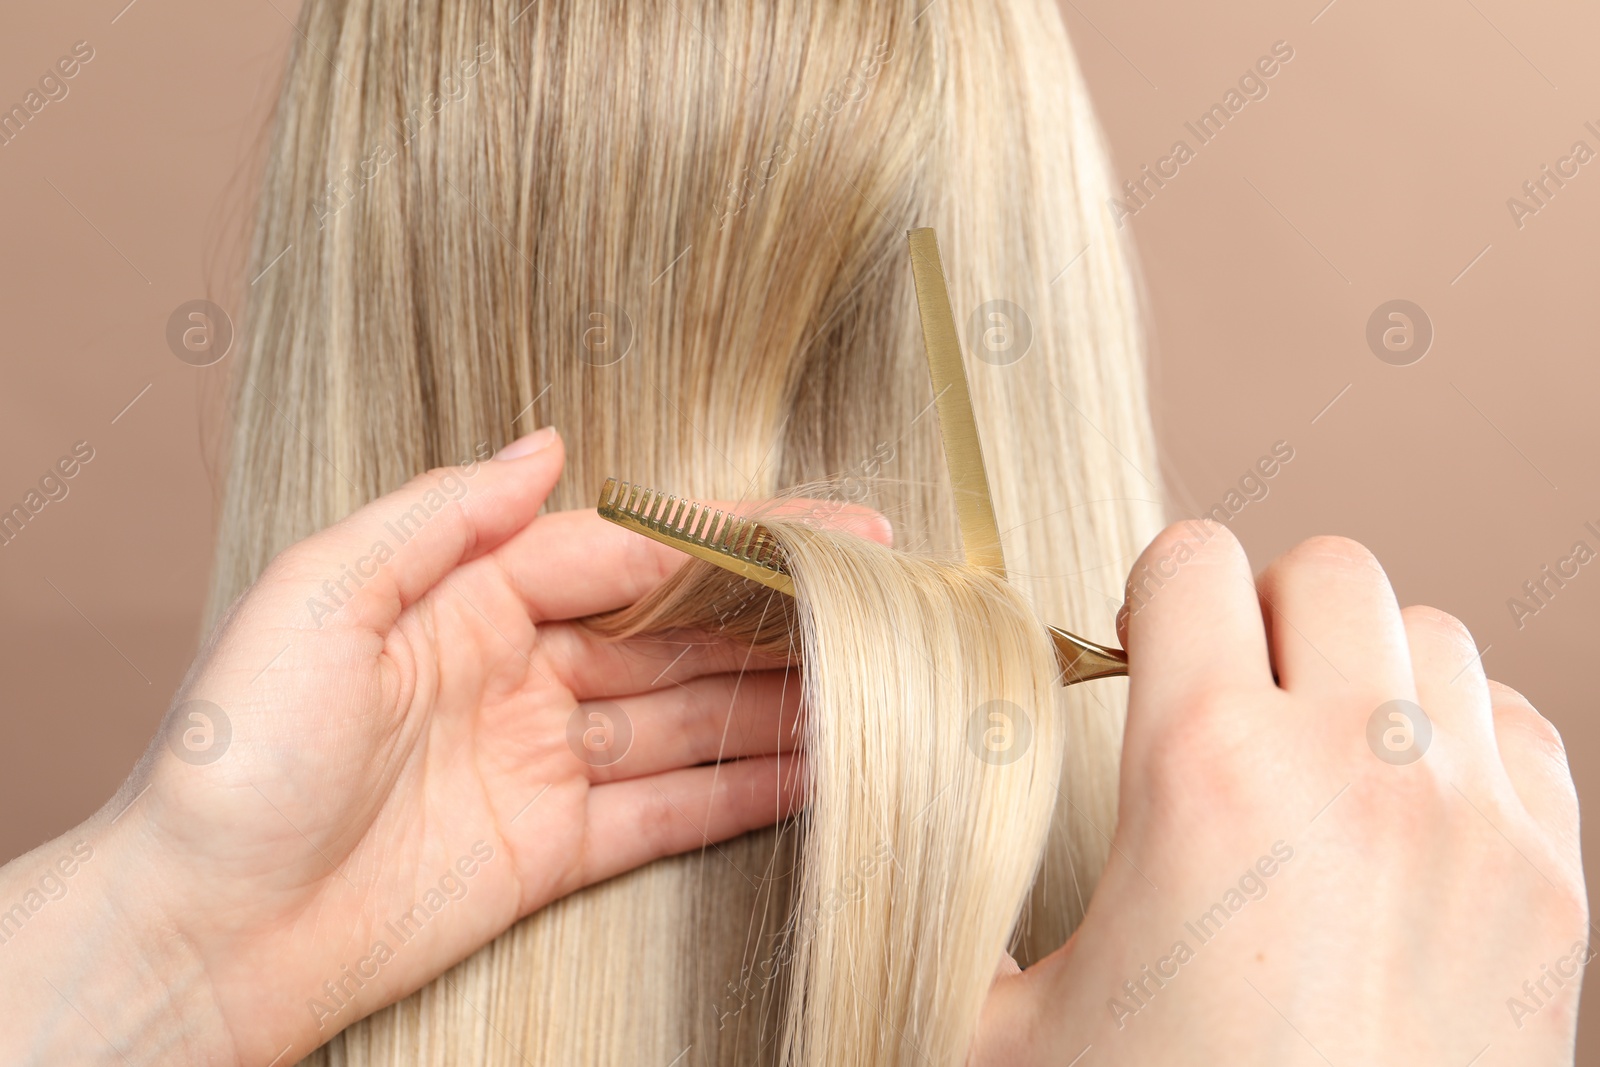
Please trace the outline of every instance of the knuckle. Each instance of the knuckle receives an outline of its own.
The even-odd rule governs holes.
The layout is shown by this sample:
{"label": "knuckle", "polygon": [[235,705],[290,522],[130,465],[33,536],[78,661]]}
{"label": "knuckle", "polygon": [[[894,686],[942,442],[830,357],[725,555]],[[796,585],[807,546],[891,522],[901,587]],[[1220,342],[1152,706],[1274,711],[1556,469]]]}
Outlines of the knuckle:
{"label": "knuckle", "polygon": [[393,492],[385,495],[392,497],[402,502],[417,499],[432,489],[436,489],[449,468],[430,468],[415,473]]}
{"label": "knuckle", "polygon": [[470,476],[465,468],[452,465],[443,465],[430,468],[411,477],[401,491],[409,495],[423,495],[431,491],[440,493],[451,499],[455,499],[459,495],[458,490],[464,487],[464,479]]}
{"label": "knuckle", "polygon": [[1590,911],[1584,879],[1580,864],[1556,862],[1553,857],[1541,857],[1541,871],[1549,873],[1529,886],[1526,893],[1528,933],[1541,942],[1555,944],[1585,941],[1590,929]]}
{"label": "knuckle", "polygon": [[683,836],[688,819],[663,793],[656,789],[655,795],[645,806],[639,817],[638,829],[645,840],[656,842],[667,842]]}
{"label": "knuckle", "polygon": [[1550,897],[1544,908],[1549,923],[1557,930],[1567,935],[1582,938],[1589,928],[1589,910],[1586,889],[1580,877],[1563,877],[1556,888],[1550,892]]}
{"label": "knuckle", "polygon": [[1567,761],[1564,740],[1555,724],[1540,713],[1521,692],[1491,678],[1488,683],[1491,695],[1492,709],[1497,729],[1503,727],[1515,729],[1564,765]]}
{"label": "knuckle", "polygon": [[717,737],[725,744],[728,740],[734,717],[735,703],[740,695],[737,682],[724,673],[697,679],[678,689],[680,719],[686,724],[686,731],[704,737]]}
{"label": "knuckle", "polygon": [[440,493],[452,501],[459,496],[454,490],[461,481],[461,472],[458,467],[442,466],[429,469],[413,478],[411,483],[418,492],[425,495],[430,492]]}
{"label": "knuckle", "polygon": [[1178,577],[1179,572],[1192,561],[1202,559],[1214,562],[1225,557],[1230,551],[1242,559],[1244,551],[1231,532],[1224,526],[1212,519],[1202,517],[1171,524],[1161,531],[1140,556],[1125,581],[1124,598],[1137,611],[1145,599],[1166,582]]}
{"label": "knuckle", "polygon": [[1497,715],[1503,710],[1508,710],[1512,708],[1520,708],[1537,713],[1529,699],[1518,690],[1504,683],[1494,679],[1488,679],[1488,685]]}
{"label": "knuckle", "polygon": [[1534,745],[1535,749],[1551,761],[1564,769],[1567,764],[1567,754],[1563,739],[1557,727],[1526,702],[1510,702],[1503,704],[1497,701],[1495,707],[1495,716],[1498,723],[1518,731]]}
{"label": "knuckle", "polygon": [[1205,517],[1180,521],[1169,525],[1163,529],[1151,543],[1151,549],[1158,551],[1172,551],[1182,544],[1206,540],[1225,528],[1213,520]]}
{"label": "knuckle", "polygon": [[411,510],[421,509],[429,517],[441,516],[448,522],[459,522],[471,530],[471,509],[468,483],[464,471],[457,467],[441,467],[429,470],[413,478],[407,487],[413,492],[405,498],[412,501]]}
{"label": "knuckle", "polygon": [[1563,738],[1558,728],[1549,720],[1528,706],[1525,714],[1519,717],[1519,724],[1521,728],[1530,733],[1551,758],[1565,764],[1567,756]]}
{"label": "knuckle", "polygon": [[1441,640],[1456,644],[1474,644],[1469,629],[1456,617],[1442,610],[1426,605],[1414,605],[1403,609],[1402,616],[1408,628]]}
{"label": "knuckle", "polygon": [[1285,570],[1327,569],[1355,575],[1386,578],[1386,574],[1373,553],[1363,545],[1349,538],[1336,535],[1319,535],[1301,542],[1280,557],[1278,564]]}

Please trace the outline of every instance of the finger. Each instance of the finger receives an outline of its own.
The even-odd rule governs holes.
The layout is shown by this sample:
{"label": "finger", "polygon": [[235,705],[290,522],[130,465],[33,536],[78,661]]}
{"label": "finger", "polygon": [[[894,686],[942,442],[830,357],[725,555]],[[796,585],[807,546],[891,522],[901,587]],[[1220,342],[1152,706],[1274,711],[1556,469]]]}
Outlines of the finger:
{"label": "finger", "polygon": [[269,568],[263,584],[289,602],[309,611],[315,627],[335,623],[385,634],[402,612],[459,565],[499,545],[534,518],[558,480],[564,463],[564,446],[554,427],[547,427],[508,446],[497,459],[429,471],[282,553]]}
{"label": "finger", "polygon": [[1460,741],[1464,757],[1481,772],[1493,771],[1498,778],[1500,761],[1497,750],[1489,690],[1476,646],[1467,628],[1453,616],[1428,606],[1412,605],[1402,611],[1418,702],[1435,730],[1446,732]]}
{"label": "finger", "polygon": [[657,691],[590,705],[614,715],[618,708],[631,726],[632,740],[628,753],[614,763],[593,767],[588,776],[595,783],[619,781],[715,761],[790,752],[798,745],[803,688],[798,670],[765,670],[742,674],[720,674],[704,676]]}
{"label": "finger", "polygon": [[1502,762],[1518,796],[1534,820],[1561,845],[1564,855],[1576,861],[1579,850],[1578,840],[1579,812],[1578,801],[1563,742],[1557,729],[1535,709],[1520,692],[1499,682],[1488,681],[1494,728]]}
{"label": "finger", "polygon": [[753,758],[597,786],[590,790],[588,804],[588,839],[582,876],[584,885],[598,882],[660,858],[704,847],[777,822],[799,808],[803,789],[803,762],[800,756]]}
{"label": "finger", "polygon": [[1273,562],[1258,583],[1263,613],[1270,615],[1270,648],[1280,687],[1290,691],[1358,689],[1366,715],[1388,699],[1415,699],[1407,638],[1397,601],[1383,568],[1366,548],[1346,538],[1325,536],[1306,540]]}
{"label": "finger", "polygon": [[[681,551],[602,518],[593,509],[549,513],[511,538],[496,551],[496,560],[522,596],[534,621],[577,618],[618,609],[633,603],[650,593],[690,557]],[[862,506],[793,499],[770,507],[764,514],[778,515],[809,507],[817,508],[818,523],[891,545],[893,528],[881,513]],[[757,509],[757,505],[708,502],[708,507],[745,514]]]}
{"label": "finger", "polygon": [[1131,692],[1136,693],[1141,715],[1152,717],[1182,713],[1183,699],[1201,690],[1223,691],[1271,685],[1265,634],[1249,568],[1242,546],[1226,528],[1209,520],[1192,520],[1167,527],[1143,552],[1131,572],[1126,587],[1126,648],[1129,654]]}
{"label": "finger", "polygon": [[790,498],[753,506],[747,509],[752,516],[759,519],[787,519],[876,541],[888,547],[893,547],[893,528],[887,517],[874,509],[840,500],[807,498]]}
{"label": "finger", "polygon": [[658,635],[641,635],[620,640],[596,633],[580,624],[552,623],[540,629],[541,649],[557,679],[580,700],[608,699],[644,693],[706,675],[730,672],[740,673],[789,666],[786,660],[747,648],[727,639],[694,630]]}

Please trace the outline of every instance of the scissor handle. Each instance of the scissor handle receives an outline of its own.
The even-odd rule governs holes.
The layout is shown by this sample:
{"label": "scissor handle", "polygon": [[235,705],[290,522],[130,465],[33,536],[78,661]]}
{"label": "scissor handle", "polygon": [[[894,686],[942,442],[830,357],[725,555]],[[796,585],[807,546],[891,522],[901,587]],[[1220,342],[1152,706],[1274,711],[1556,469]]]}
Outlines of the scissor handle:
{"label": "scissor handle", "polygon": [[1125,676],[1128,672],[1127,655],[1124,650],[1099,645],[1055,626],[1046,626],[1056,647],[1058,665],[1062,672],[1062,686],[1068,686],[1081,682],[1104,677]]}

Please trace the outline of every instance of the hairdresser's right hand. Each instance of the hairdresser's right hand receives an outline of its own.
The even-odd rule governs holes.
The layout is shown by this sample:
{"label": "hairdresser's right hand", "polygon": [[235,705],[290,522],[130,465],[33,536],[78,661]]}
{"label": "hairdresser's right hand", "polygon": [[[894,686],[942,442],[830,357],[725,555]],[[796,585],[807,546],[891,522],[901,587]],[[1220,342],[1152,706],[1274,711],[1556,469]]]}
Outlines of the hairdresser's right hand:
{"label": "hairdresser's right hand", "polygon": [[1382,568],[1362,546],[1340,538],[1314,538],[1279,558],[1257,583],[1236,539],[1210,522],[1171,526],[1146,550],[1129,581],[1124,621],[1131,676],[1118,816],[1109,860],[1080,927],[1062,950],[1018,974],[1012,966],[996,980],[972,1059],[974,1067],[1213,1064],[1420,1067],[1538,1067],[1572,1063],[1579,984],[1590,953],[1575,792],[1558,734],[1517,692],[1486,679],[1472,636],[1454,618],[1427,607],[1400,608]]}
{"label": "hairdresser's right hand", "polygon": [[[293,1063],[353,1021],[416,990],[524,917],[564,895],[657,859],[732,837],[785,816],[796,804],[795,725],[801,691],[797,674],[709,635],[604,641],[575,620],[630,604],[654,588],[687,557],[584,511],[538,513],[564,467],[560,437],[544,430],[489,461],[429,473],[282,553],[229,612],[190,671],[165,728],[115,801],[73,832],[0,869],[0,909],[21,900],[24,911],[0,935],[0,1064]],[[863,508],[835,508],[830,523],[887,541],[887,522]]]}

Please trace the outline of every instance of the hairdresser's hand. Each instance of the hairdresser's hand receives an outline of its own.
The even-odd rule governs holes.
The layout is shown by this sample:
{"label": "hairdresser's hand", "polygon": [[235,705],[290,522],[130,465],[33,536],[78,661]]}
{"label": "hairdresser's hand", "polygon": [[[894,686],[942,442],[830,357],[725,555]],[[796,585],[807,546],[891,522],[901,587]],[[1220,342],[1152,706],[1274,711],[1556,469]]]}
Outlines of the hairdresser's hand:
{"label": "hairdresser's hand", "polygon": [[1390,1065],[1397,1067],[1536,1067],[1572,1063],[1579,981],[1590,954],[1576,797],[1558,734],[1518,693],[1486,679],[1473,640],[1457,620],[1427,607],[1400,609],[1383,571],[1367,551],[1346,539],[1321,538],[1299,545],[1254,580],[1237,540],[1213,523],[1170,527],[1146,552],[1130,577],[1125,638],[1132,670],[1114,848],[1082,925],[1064,949],[1022,973],[998,977],[973,1058],[976,1065],[1064,1064],[1089,1064]]}
{"label": "hairdresser's hand", "polygon": [[[0,952],[0,1063],[292,1063],[347,1024],[417,989],[524,917],[566,894],[652,861],[775,822],[797,803],[792,745],[800,694],[797,674],[717,639],[604,641],[570,620],[628,605],[658,585],[686,557],[583,511],[536,515],[563,468],[562,442],[549,430],[515,444],[513,457],[428,474],[281,554],[227,616],[189,675],[166,729],[116,800],[82,828],[0,871],[0,909],[17,899],[75,842],[84,842],[65,895],[41,909]],[[873,512],[844,508],[834,521],[885,541],[888,525]]]}

